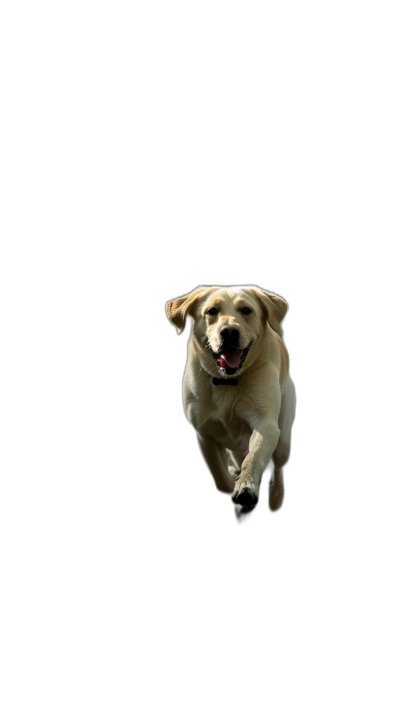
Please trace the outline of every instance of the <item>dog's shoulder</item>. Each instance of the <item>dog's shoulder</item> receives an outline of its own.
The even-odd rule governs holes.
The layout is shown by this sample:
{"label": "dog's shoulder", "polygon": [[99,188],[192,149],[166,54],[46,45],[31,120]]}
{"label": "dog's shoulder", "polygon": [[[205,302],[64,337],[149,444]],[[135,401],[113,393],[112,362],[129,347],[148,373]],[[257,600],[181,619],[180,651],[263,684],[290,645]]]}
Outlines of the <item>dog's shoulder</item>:
{"label": "dog's shoulder", "polygon": [[288,351],[281,335],[277,335],[277,341],[279,349],[280,355],[280,373],[279,378],[281,389],[285,387],[289,372],[289,356]]}

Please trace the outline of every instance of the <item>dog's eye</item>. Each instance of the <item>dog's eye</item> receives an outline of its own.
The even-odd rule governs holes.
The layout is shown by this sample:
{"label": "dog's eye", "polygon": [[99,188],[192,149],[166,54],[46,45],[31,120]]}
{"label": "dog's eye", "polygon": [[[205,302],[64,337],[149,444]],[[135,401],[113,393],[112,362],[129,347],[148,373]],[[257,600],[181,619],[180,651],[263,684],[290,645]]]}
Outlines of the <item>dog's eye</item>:
{"label": "dog's eye", "polygon": [[252,312],[252,310],[251,309],[247,307],[243,307],[241,310],[242,314],[247,315],[251,314]]}
{"label": "dog's eye", "polygon": [[217,308],[213,307],[208,310],[207,310],[206,314],[213,316],[218,314],[218,312]]}

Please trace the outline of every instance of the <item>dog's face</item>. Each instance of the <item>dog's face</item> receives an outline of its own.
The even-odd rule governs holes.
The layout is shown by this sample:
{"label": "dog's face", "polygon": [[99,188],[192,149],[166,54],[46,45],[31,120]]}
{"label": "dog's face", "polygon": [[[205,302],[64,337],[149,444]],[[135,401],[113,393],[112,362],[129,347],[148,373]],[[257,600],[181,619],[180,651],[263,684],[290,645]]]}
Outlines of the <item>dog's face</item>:
{"label": "dog's face", "polygon": [[248,289],[221,288],[216,289],[202,300],[194,316],[194,334],[203,349],[208,349],[220,373],[228,375],[237,375],[241,370],[252,346],[254,345],[262,331],[262,309],[256,298]]}
{"label": "dog's face", "polygon": [[237,375],[254,361],[258,352],[257,348],[264,333],[267,320],[276,331],[280,331],[280,321],[286,312],[287,304],[282,298],[257,288],[245,287],[199,287],[188,295],[167,303],[167,315],[181,333],[188,313],[194,318],[193,335],[201,363],[210,374]]}
{"label": "dog's face", "polygon": [[193,342],[200,361],[205,370],[214,375],[220,374],[227,377],[238,374],[252,364],[256,358],[268,323],[276,333],[282,332],[281,323],[288,310],[287,302],[273,293],[254,286],[222,287],[218,286],[197,288],[187,295],[167,303],[166,308],[168,318],[181,334],[184,330],[189,316],[193,321]]}

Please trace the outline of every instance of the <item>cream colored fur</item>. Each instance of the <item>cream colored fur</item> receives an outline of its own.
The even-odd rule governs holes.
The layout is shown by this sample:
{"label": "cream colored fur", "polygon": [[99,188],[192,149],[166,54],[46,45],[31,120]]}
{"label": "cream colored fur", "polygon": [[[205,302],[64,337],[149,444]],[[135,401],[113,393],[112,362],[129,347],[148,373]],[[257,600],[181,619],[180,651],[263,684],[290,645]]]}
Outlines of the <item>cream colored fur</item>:
{"label": "cream colored fur", "polygon": [[[282,468],[289,458],[292,425],[294,420],[296,399],[294,385],[289,375],[289,357],[282,338],[281,322],[287,310],[287,303],[283,298],[253,286],[241,287],[202,286],[183,296],[167,303],[166,307],[167,315],[180,333],[183,329],[188,315],[193,316],[193,326],[188,346],[188,356],[183,383],[183,397],[186,416],[196,430],[200,447],[218,489],[232,494],[234,502],[250,508],[257,504],[262,475],[272,456],[274,469],[270,485],[270,506],[274,511],[282,505],[284,491]],[[250,349],[237,377],[237,386],[214,385],[211,377],[228,378],[221,371],[209,348],[218,354],[221,343],[221,331],[224,327],[237,328],[240,333],[239,349],[244,349],[251,343]],[[216,316],[207,312],[213,308],[219,312]],[[248,315],[244,314],[247,308],[253,311]]]}

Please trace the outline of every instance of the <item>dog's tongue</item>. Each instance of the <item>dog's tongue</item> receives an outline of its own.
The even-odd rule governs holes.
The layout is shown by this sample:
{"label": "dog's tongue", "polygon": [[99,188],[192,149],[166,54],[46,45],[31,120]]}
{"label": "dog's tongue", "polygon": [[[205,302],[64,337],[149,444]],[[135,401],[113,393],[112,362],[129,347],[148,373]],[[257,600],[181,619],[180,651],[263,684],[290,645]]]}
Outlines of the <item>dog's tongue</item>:
{"label": "dog's tongue", "polygon": [[228,347],[221,353],[220,360],[220,367],[223,368],[230,367],[228,368],[236,369],[240,366],[240,358],[243,350],[236,348],[232,347]]}

